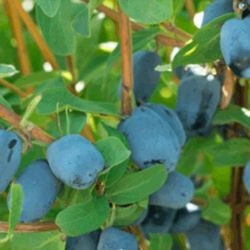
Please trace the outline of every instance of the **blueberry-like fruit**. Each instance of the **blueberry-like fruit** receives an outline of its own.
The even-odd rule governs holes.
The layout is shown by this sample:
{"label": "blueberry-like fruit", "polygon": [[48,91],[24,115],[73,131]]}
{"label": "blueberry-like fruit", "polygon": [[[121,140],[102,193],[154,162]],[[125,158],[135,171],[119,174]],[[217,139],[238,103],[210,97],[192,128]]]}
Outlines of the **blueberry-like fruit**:
{"label": "blueberry-like fruit", "polygon": [[176,134],[168,123],[161,118],[158,114],[149,108],[144,108],[146,107],[142,106],[136,109],[131,116],[120,124],[119,129],[123,134],[127,137],[129,146],[132,152],[132,159],[138,166],[142,168],[146,168],[152,165],[157,164],[164,164],[169,172],[174,170],[178,161],[180,153],[181,148],[179,140]]}
{"label": "blueberry-like fruit", "polygon": [[214,2],[210,3],[207,7],[204,12],[204,16],[202,22],[202,26],[212,21],[216,18],[226,14],[229,13],[234,12],[233,8],[233,4],[231,0],[215,0]]}
{"label": "blueberry-like fruit", "polygon": [[[147,102],[151,96],[157,85],[160,79],[160,72],[156,71],[155,67],[162,64],[162,63],[161,59],[157,53],[149,51],[137,51],[133,56],[133,77],[134,75],[133,81],[134,85],[133,90],[135,98],[136,101],[138,105],[144,102]],[[120,97],[121,93],[121,83],[120,83],[118,92]]]}
{"label": "blueberry-like fruit", "polygon": [[243,182],[246,189],[249,195],[250,193],[250,162],[249,160],[244,169],[243,176]]}
{"label": "blueberry-like fruit", "polygon": [[21,160],[22,148],[22,143],[18,136],[15,133],[4,130],[0,130],[0,183],[0,193],[4,191],[7,187],[8,185],[15,175],[19,166]]}
{"label": "blueberry-like fruit", "polygon": [[226,63],[238,77],[246,78],[250,78],[250,34],[249,30],[250,24],[250,17],[246,17],[245,19],[236,19],[238,18],[230,19],[225,22],[221,29],[220,44],[221,51],[223,55],[224,59]]}
{"label": "blueberry-like fruit", "polygon": [[93,232],[76,237],[68,237],[67,239],[66,246],[66,250],[96,250],[99,239],[100,233],[99,231],[95,231]]}
{"label": "blueberry-like fruit", "polygon": [[144,235],[148,235],[151,233],[161,233],[163,234],[169,232],[170,229],[172,225],[176,214],[176,210],[164,207],[159,206],[149,205],[148,210],[148,212],[146,218],[142,221],[141,226],[142,231],[146,234]]}
{"label": "blueberry-like fruit", "polygon": [[192,229],[200,222],[201,218],[201,213],[199,210],[190,212],[190,211],[187,210],[187,208],[184,208],[177,210],[176,215],[174,219],[173,223],[170,230],[171,233],[183,233],[188,231]]}
{"label": "blueberry-like fruit", "polygon": [[218,225],[213,224],[204,220],[201,220],[199,224],[191,230],[186,233],[187,239],[191,250],[221,250],[223,245],[222,244],[220,233],[220,229]]}
{"label": "blueberry-like fruit", "polygon": [[159,104],[151,103],[146,103],[144,107],[152,109],[155,112],[161,117],[166,124],[170,125],[170,126],[175,133],[179,141],[181,147],[182,146],[183,146],[186,140],[186,136],[185,131],[181,122],[176,112],[173,110],[163,105]]}
{"label": "blueberry-like fruit", "polygon": [[151,196],[149,202],[152,205],[161,206],[174,209],[178,209],[182,208],[189,202],[190,202],[193,197],[194,193],[194,186],[192,181],[187,177],[175,171],[171,173],[170,173],[166,182],[161,189],[152,195]]}
{"label": "blueberry-like fruit", "polygon": [[179,88],[178,87],[177,104],[176,109],[188,137],[195,135],[206,135],[210,131],[211,121],[214,114],[216,110],[220,100],[220,82],[211,75],[207,76],[192,76],[184,78],[181,80]]}
{"label": "blueberry-like fruit", "polygon": [[138,250],[138,244],[136,239],[134,235],[121,230],[113,227],[105,229],[101,234],[97,248],[97,250]]}
{"label": "blueberry-like fruit", "polygon": [[100,172],[104,167],[104,160],[100,152],[96,148],[93,144],[83,137],[79,135],[67,135],[54,142],[48,147],[47,156],[48,161],[51,168],[56,177],[64,183],[69,186],[76,189],[85,189],[92,185],[95,181],[97,177]]}
{"label": "blueberry-like fruit", "polygon": [[[31,222],[39,219],[46,215],[51,208],[59,190],[61,185],[60,181],[54,176],[46,160],[37,160],[26,167],[22,174],[17,178],[16,183],[20,184],[22,188],[23,192],[23,202],[21,215],[20,222]],[[11,196],[9,193],[8,198],[8,207],[10,204]]]}

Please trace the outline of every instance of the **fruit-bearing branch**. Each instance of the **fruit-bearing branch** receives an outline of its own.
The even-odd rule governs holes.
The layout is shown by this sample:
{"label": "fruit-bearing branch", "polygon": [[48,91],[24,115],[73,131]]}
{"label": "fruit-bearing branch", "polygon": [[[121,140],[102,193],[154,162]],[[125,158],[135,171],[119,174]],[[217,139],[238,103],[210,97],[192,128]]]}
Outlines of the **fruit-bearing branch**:
{"label": "fruit-bearing branch", "polygon": [[[0,118],[10,124],[17,129],[23,129],[21,126],[21,117],[14,112],[10,110],[2,105],[0,105]],[[53,137],[46,133],[45,131],[38,127],[32,124],[29,128],[26,128],[27,132],[32,136],[32,138],[40,141],[46,143],[50,143],[53,141]]]}

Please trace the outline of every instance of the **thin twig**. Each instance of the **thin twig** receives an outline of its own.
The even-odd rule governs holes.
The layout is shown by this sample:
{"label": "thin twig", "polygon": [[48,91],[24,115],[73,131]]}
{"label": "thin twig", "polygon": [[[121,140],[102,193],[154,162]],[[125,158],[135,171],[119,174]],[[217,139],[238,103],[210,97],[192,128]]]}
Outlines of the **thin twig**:
{"label": "thin twig", "polygon": [[222,93],[220,105],[220,108],[223,109],[227,108],[230,103],[233,96],[234,91],[235,87],[235,78],[230,68],[226,68],[225,71],[224,75],[224,79],[222,89]]}
{"label": "thin twig", "polygon": [[75,84],[76,82],[76,76],[75,72],[74,67],[73,57],[71,56],[67,56],[66,59],[68,68],[71,74],[72,78],[72,83]]}
{"label": "thin twig", "polygon": [[180,37],[185,41],[187,41],[191,39],[192,37],[192,35],[181,29],[173,25],[172,23],[168,22],[166,23],[162,23],[162,26],[167,30],[170,32],[174,33]]}
{"label": "thin twig", "polygon": [[5,0],[5,5],[6,11],[12,28],[14,39],[15,37],[17,49],[19,62],[20,62],[21,74],[26,75],[30,73],[30,64],[26,47],[22,32],[22,26],[19,17],[16,12],[15,9],[15,5],[13,1],[14,0]]}
{"label": "thin twig", "polygon": [[93,143],[95,143],[95,139],[92,131],[89,125],[87,124],[86,124],[81,132],[81,136],[82,135],[87,138],[87,139]]}
{"label": "thin twig", "polygon": [[185,0],[185,5],[188,13],[191,19],[193,19],[193,18],[195,14],[195,10],[193,0]]}
{"label": "thin twig", "polygon": [[[230,196],[232,213],[231,222],[231,248],[234,250],[240,250],[244,249],[244,230],[243,225],[244,225],[243,221],[244,211],[247,205],[245,201],[246,192],[243,183],[242,179],[243,175],[243,168],[235,167],[232,169],[231,184],[231,194]],[[237,81],[235,94],[236,100],[236,104],[243,107],[247,107],[248,103],[248,85],[246,82],[245,86],[241,86]],[[234,129],[235,127],[235,136],[238,136],[238,133],[241,128],[239,124],[235,124]]]}
{"label": "thin twig", "polygon": [[8,0],[14,3],[12,4],[15,5],[16,10],[17,10],[20,17],[26,26],[30,33],[40,50],[45,60],[51,64],[54,69],[58,69],[59,67],[56,60],[54,56],[49,48],[41,35],[38,30],[35,24],[27,12],[25,12],[19,0]]}
{"label": "thin twig", "polygon": [[[54,231],[59,230],[59,228],[55,223],[51,222],[37,222],[39,223],[35,223],[25,224],[23,223],[17,224],[14,231],[17,232],[21,233],[34,232],[39,232]],[[0,221],[0,232],[8,232],[8,228],[9,226],[7,222],[4,222]]]}
{"label": "thin twig", "polygon": [[[18,129],[24,129],[20,126],[21,118],[20,116],[19,116],[14,112],[8,109],[2,105],[0,105],[0,119],[2,119],[13,126],[14,127]],[[29,130],[26,132],[29,132],[33,138],[42,142],[49,143],[50,143],[53,141],[53,137],[46,133],[45,131],[38,127],[34,125],[33,124],[30,128],[26,128]]]}
{"label": "thin twig", "polygon": [[13,84],[3,79],[0,79],[0,85],[4,86],[6,88],[15,93],[21,97],[23,98],[27,96],[28,95]]}
{"label": "thin twig", "polygon": [[122,92],[121,109],[121,113],[124,115],[128,115],[131,113],[132,109],[132,100],[131,95],[133,88],[133,74],[132,59],[132,55],[131,28],[129,18],[125,15],[123,11],[119,10],[120,19],[119,24],[120,42],[121,46],[122,68]]}
{"label": "thin twig", "polygon": [[[183,47],[185,44],[185,42],[181,40],[176,39],[163,34],[160,34],[156,36],[157,41],[162,44],[167,46],[174,47]],[[103,13],[115,22],[119,23],[119,17],[120,19],[118,12],[115,11],[103,5],[100,5],[97,9],[98,11]],[[130,21],[132,30],[137,31],[144,29],[144,27],[143,25]],[[88,3],[88,0],[82,0],[87,3]]]}

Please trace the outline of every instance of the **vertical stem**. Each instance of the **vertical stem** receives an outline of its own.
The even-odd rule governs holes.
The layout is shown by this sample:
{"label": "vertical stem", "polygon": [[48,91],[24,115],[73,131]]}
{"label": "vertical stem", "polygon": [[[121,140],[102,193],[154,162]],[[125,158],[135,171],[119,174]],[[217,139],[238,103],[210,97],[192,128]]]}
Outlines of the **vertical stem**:
{"label": "vertical stem", "polygon": [[[246,194],[242,180],[243,174],[243,168],[238,167],[234,167],[232,171],[232,175],[231,180],[232,180],[231,201],[232,214],[231,223],[231,246],[232,250],[241,250],[245,249],[244,246],[244,235],[243,218],[245,206],[246,206],[244,198]],[[247,107],[248,103],[248,84],[242,87],[238,82],[236,88],[236,103],[243,107]],[[235,131],[236,137],[239,131],[240,126],[236,125],[235,127]]]}
{"label": "vertical stem", "polygon": [[66,59],[68,68],[72,76],[72,83],[75,84],[76,82],[76,76],[75,72],[74,65],[73,57],[71,56],[67,56]]}
{"label": "vertical stem", "polygon": [[119,11],[119,24],[120,42],[121,46],[122,66],[122,94],[121,113],[124,115],[128,115],[131,113],[132,109],[132,98],[131,94],[133,89],[133,77],[132,56],[132,51],[131,30],[131,25],[128,17],[120,10]]}
{"label": "vertical stem", "polygon": [[59,67],[54,56],[47,45],[43,38],[39,32],[31,17],[25,12],[19,0],[8,0],[14,3],[13,4],[15,7],[22,21],[23,21],[30,33],[36,43],[42,54],[45,60],[51,64],[54,69],[58,69]]}
{"label": "vertical stem", "polygon": [[185,5],[188,13],[191,19],[192,18],[193,18],[195,14],[195,10],[193,2],[193,0],[185,0]]}
{"label": "vertical stem", "polygon": [[22,32],[22,28],[19,16],[18,15],[15,10],[15,5],[13,1],[11,0],[5,0],[5,4],[6,10],[12,28],[14,39],[15,37],[17,49],[19,62],[20,62],[21,74],[26,75],[30,73],[30,64],[23,36]]}

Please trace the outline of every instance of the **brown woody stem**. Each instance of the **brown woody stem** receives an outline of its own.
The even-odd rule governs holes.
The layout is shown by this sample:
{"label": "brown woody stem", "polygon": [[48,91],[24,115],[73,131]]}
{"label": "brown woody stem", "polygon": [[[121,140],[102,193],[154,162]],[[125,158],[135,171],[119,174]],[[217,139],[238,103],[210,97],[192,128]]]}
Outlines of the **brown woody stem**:
{"label": "brown woody stem", "polygon": [[15,7],[22,21],[23,21],[30,33],[40,50],[45,60],[51,64],[54,69],[58,69],[59,67],[56,60],[54,56],[49,48],[41,35],[38,30],[35,24],[29,14],[25,12],[19,0],[8,0],[14,3],[12,4],[16,6]]}
{"label": "brown woody stem", "polygon": [[14,39],[15,37],[17,49],[19,62],[20,62],[21,74],[26,75],[30,73],[30,64],[26,47],[22,32],[22,27],[19,16],[17,14],[15,8],[15,3],[11,0],[5,0],[5,5],[6,11],[12,28]]}
{"label": "brown woody stem", "polygon": [[[244,210],[247,204],[245,201],[246,192],[242,181],[243,173],[243,168],[235,167],[232,169],[231,184],[231,196],[230,194],[231,202],[232,215],[231,222],[231,248],[234,250],[240,250],[244,249],[244,229],[243,224],[244,226],[243,220]],[[243,107],[247,107],[248,101],[247,102],[248,96],[248,84],[242,87],[238,82],[236,86],[236,91],[235,95],[236,99],[236,104]],[[240,125],[235,125],[235,136],[237,136],[240,129]]]}
{"label": "brown woody stem", "polygon": [[9,82],[3,79],[0,79],[0,85],[1,85],[6,88],[15,93],[18,95],[23,98],[27,96],[27,94],[18,88],[13,84],[12,84]]}
{"label": "brown woody stem", "polygon": [[[0,119],[2,119],[13,126],[14,127],[18,129],[22,129],[21,124],[20,126],[21,118],[20,116],[19,116],[14,112],[8,109],[2,105],[0,105]],[[34,139],[38,140],[45,143],[50,143],[53,141],[53,137],[49,135],[43,130],[40,128],[36,126],[32,126],[28,131]]]}
{"label": "brown woody stem", "polygon": [[[59,228],[55,223],[51,222],[39,222],[40,223],[21,224],[17,224],[17,225],[15,228],[15,232],[23,233],[34,232],[42,232],[59,230]],[[0,220],[0,233],[3,232],[8,232],[8,227],[9,227],[7,222],[1,222]]]}
{"label": "brown woody stem", "polygon": [[122,94],[121,113],[124,115],[128,115],[131,113],[132,109],[132,99],[131,95],[133,88],[133,77],[132,56],[132,46],[131,35],[130,22],[128,17],[121,10],[119,11],[120,17],[119,23],[120,41],[121,46],[122,66]]}

